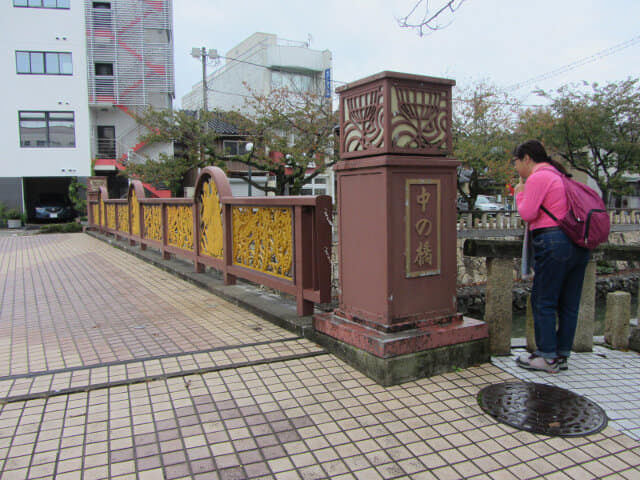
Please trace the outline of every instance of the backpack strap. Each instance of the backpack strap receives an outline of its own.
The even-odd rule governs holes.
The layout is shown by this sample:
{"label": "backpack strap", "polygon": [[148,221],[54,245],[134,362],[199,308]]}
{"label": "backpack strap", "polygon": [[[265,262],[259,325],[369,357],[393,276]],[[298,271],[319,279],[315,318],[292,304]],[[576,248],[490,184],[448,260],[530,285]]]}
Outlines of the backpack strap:
{"label": "backpack strap", "polygon": [[542,205],[540,206],[541,210],[542,210],[555,221],[559,223],[558,219],[545,207]]}
{"label": "backpack strap", "polygon": [[[555,221],[559,223],[559,221],[547,208],[542,205],[540,207],[541,211],[542,210]],[[551,168],[543,167],[544,168],[540,168],[540,170],[545,170],[552,171],[557,174],[561,177],[563,176],[561,172],[559,172],[556,168],[552,167]]]}

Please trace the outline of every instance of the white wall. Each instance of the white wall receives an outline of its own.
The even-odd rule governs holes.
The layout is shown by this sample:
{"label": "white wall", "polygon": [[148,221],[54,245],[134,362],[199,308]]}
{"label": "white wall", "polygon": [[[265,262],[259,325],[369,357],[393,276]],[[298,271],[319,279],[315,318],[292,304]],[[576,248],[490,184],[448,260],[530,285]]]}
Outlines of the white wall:
{"label": "white wall", "polygon": [[[0,110],[0,128],[3,133],[3,152],[0,158],[0,175],[4,177],[44,176],[88,176],[90,172],[90,151],[89,118],[85,50],[84,3],[80,0],[71,0],[71,9],[21,8],[13,7],[13,1],[4,1],[0,6],[0,17],[2,21],[0,32],[0,44],[3,48],[0,58],[0,78],[4,94],[3,106]],[[74,111],[76,148],[20,148],[18,112],[22,110],[51,111]],[[16,70],[15,50],[65,52],[72,52],[73,75],[17,75]]]}
{"label": "white wall", "polygon": [[[227,52],[224,66],[208,76],[208,92],[207,99],[209,109],[232,110],[238,110],[246,114],[252,113],[245,104],[245,100],[249,93],[243,82],[249,85],[250,89],[259,94],[267,94],[271,91],[273,69],[294,72],[304,72],[316,74],[319,81],[324,74],[324,70],[332,66],[331,52],[315,50],[299,45],[280,44],[276,34],[255,33]],[[202,81],[195,83],[191,91],[181,98],[181,107],[187,109],[202,109]],[[232,59],[239,59],[246,63],[239,62]]]}

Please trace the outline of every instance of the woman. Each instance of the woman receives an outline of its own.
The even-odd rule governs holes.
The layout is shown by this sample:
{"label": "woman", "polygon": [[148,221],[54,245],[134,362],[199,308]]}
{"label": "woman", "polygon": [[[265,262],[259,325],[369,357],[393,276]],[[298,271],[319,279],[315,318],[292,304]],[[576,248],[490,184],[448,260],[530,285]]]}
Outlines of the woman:
{"label": "woman", "polygon": [[557,373],[559,369],[566,370],[574,338],[585,270],[589,259],[589,251],[574,244],[553,219],[541,209],[542,205],[557,218],[562,219],[568,211],[563,183],[560,175],[569,175],[563,166],[548,156],[542,144],[535,140],[530,140],[514,148],[513,163],[522,180],[514,189],[517,209],[522,219],[528,223],[534,257],[534,277],[531,298],[537,349],[532,355],[524,354],[515,361],[522,368]]}

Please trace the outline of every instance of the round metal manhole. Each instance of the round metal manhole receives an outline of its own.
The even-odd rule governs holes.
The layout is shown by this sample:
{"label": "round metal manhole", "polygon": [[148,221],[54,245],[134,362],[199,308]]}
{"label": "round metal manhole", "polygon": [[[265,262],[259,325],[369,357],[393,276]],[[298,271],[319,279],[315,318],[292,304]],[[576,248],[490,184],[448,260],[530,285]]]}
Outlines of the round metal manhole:
{"label": "round metal manhole", "polygon": [[599,432],[607,426],[608,419],[603,409],[589,399],[562,388],[554,386],[527,382],[507,382],[488,386],[480,391],[477,398],[482,409],[497,420],[519,429],[543,435],[569,437],[586,435]]}

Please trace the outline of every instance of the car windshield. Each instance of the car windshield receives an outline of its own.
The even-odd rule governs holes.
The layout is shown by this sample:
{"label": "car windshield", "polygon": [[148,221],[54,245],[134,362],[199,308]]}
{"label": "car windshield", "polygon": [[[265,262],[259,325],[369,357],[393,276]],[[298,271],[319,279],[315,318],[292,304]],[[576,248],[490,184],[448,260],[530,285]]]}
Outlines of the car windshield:
{"label": "car windshield", "polygon": [[40,196],[39,205],[52,206],[63,206],[66,204],[64,196],[60,194],[44,194]]}

